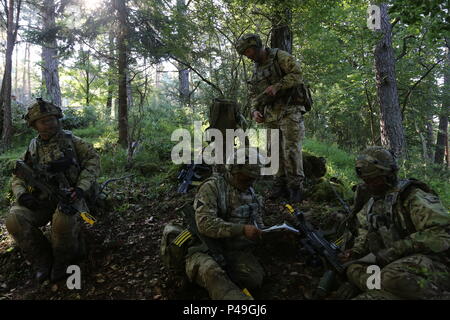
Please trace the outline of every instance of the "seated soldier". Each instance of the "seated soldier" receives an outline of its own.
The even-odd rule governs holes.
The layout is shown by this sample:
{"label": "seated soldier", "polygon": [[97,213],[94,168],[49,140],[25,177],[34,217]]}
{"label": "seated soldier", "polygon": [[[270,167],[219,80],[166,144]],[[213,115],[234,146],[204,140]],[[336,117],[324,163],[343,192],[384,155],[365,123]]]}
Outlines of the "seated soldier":
{"label": "seated soldier", "polygon": [[380,290],[368,290],[367,281],[372,274],[367,272],[368,265],[360,262],[350,262],[346,272],[349,282],[343,284],[338,291],[338,296],[345,299],[352,298],[362,291],[355,299],[430,299],[437,298],[450,289],[449,249],[450,245],[450,215],[441,203],[437,195],[424,183],[414,179],[398,180],[397,174],[398,168],[395,158],[389,151],[380,147],[370,147],[356,159],[356,174],[365,182],[358,186],[355,203],[363,203],[357,215],[359,226],[358,234],[353,248],[344,252],[341,257],[343,262],[365,257],[371,252],[376,259],[375,263],[380,267]]}
{"label": "seated soldier", "polygon": [[[84,245],[81,239],[80,226],[80,215],[69,211],[67,208],[76,208],[81,212],[89,212],[85,200],[91,193],[100,169],[99,157],[92,145],[75,136],[69,131],[62,130],[60,120],[63,116],[61,109],[49,102],[40,99],[29,108],[25,118],[28,124],[38,132],[38,136],[31,141],[23,159],[26,164],[33,170],[41,170],[52,177],[49,182],[60,190],[64,189],[68,199],[64,204],[56,201],[54,196],[36,188],[32,188],[31,183],[13,174],[12,188],[16,201],[11,208],[6,220],[6,227],[21,249],[26,259],[31,262],[35,269],[37,282],[41,283],[49,277],[54,282],[61,280],[66,276],[66,268],[84,254]],[[39,228],[45,226],[50,220],[52,224],[51,237],[51,245]]]}
{"label": "seated soldier", "polygon": [[[195,218],[200,234],[218,243],[225,259],[225,267],[218,259],[214,259],[211,251],[204,245],[191,247],[187,256],[186,265],[186,272],[190,280],[207,289],[212,299],[252,299],[243,289],[253,290],[261,286],[264,274],[264,270],[252,252],[256,240],[261,236],[262,220],[262,202],[256,195],[251,187],[256,179],[260,174],[261,166],[257,164],[249,164],[249,158],[253,156],[262,163],[260,156],[255,149],[248,148],[239,150],[233,155],[234,163],[226,165],[226,171],[224,175],[215,175],[207,180],[200,186],[194,202]],[[245,164],[235,164],[241,150],[246,159]]]}

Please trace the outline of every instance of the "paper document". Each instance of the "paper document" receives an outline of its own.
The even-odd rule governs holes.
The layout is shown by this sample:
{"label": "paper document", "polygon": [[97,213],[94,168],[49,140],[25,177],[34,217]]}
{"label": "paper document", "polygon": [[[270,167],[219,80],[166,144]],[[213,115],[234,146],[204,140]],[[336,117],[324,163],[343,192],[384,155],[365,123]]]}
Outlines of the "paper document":
{"label": "paper document", "polygon": [[285,223],[282,224],[278,225],[275,225],[271,227],[264,229],[262,229],[262,232],[269,232],[276,231],[282,229],[284,229],[298,233],[300,232],[296,229],[292,227]]}

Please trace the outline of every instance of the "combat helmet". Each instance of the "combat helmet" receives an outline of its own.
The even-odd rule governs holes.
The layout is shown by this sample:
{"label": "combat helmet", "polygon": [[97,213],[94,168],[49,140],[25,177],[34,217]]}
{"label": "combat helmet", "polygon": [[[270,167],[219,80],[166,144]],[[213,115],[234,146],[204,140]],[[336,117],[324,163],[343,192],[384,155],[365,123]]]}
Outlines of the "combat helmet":
{"label": "combat helmet", "polygon": [[235,47],[238,53],[241,55],[244,53],[247,48],[254,47],[261,48],[262,46],[262,42],[260,37],[256,34],[249,33],[244,35],[240,38],[237,41]]}
{"label": "combat helmet", "polygon": [[232,174],[243,173],[253,178],[258,178],[261,174],[261,170],[266,162],[266,158],[263,154],[259,153],[257,149],[249,147],[243,148],[235,149],[232,153],[227,160],[225,167],[228,172]]}
{"label": "combat helmet", "polygon": [[390,151],[386,149],[381,147],[376,146],[374,147],[370,147],[363,151],[357,158],[355,167],[358,177],[363,178],[371,178],[379,176],[395,176],[399,168],[398,167],[394,154]]}
{"label": "combat helmet", "polygon": [[24,117],[25,121],[26,121],[28,126],[32,126],[35,121],[45,117],[53,115],[57,117],[57,119],[60,119],[64,116],[60,107],[56,106],[50,102],[46,101],[41,98],[37,98],[35,103],[29,107],[27,112]]}

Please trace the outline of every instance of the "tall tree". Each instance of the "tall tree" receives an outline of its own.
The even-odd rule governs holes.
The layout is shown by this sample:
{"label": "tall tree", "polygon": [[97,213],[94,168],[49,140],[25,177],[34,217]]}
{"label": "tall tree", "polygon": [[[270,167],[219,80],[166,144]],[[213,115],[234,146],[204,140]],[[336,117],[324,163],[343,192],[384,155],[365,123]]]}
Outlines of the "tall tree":
{"label": "tall tree", "polygon": [[[178,70],[179,90],[179,94],[181,105],[185,106],[189,105],[190,96],[189,77],[190,70],[184,65],[178,62]],[[187,7],[184,0],[177,0],[177,12],[180,17],[184,16],[186,13]],[[178,33],[182,32],[182,26],[180,22],[177,27]]]}
{"label": "tall tree", "polygon": [[448,167],[450,164],[449,156],[448,133],[448,120],[450,113],[450,37],[445,39],[447,50],[447,57],[446,62],[444,66],[444,82],[442,92],[442,104],[441,111],[439,117],[439,126],[436,143],[435,156],[434,162],[437,164],[443,164],[445,159]]}
{"label": "tall tree", "polygon": [[405,147],[405,138],[401,112],[398,97],[396,77],[395,66],[395,59],[392,44],[392,26],[389,20],[387,9],[387,4],[383,3],[380,6],[380,26],[381,38],[375,48],[374,54],[375,58],[376,80],[378,99],[380,106],[380,115],[381,141],[383,146],[393,151],[398,156],[404,155]]}
{"label": "tall tree", "polygon": [[43,4],[40,8],[42,17],[43,35],[42,51],[41,55],[43,63],[42,72],[45,83],[48,96],[53,103],[58,106],[62,106],[58,67],[59,66],[56,34],[58,30],[56,23],[56,14],[63,11],[66,4],[65,1],[61,1],[58,9],[54,0],[44,0]]}
{"label": "tall tree", "polygon": [[[9,0],[7,5],[5,7],[7,18],[7,41],[5,57],[5,69],[3,77],[0,101],[3,105],[3,119],[2,142],[3,148],[7,149],[11,146],[12,132],[11,100],[12,72],[12,57],[19,26],[19,20],[21,5],[21,0],[13,1],[15,0]],[[14,17],[14,9],[16,9],[16,13]]]}
{"label": "tall tree", "polygon": [[119,78],[118,87],[118,100],[119,106],[118,105],[119,140],[119,144],[126,149],[128,146],[128,108],[127,85],[128,62],[127,59],[127,36],[128,32],[127,17],[127,9],[126,0],[113,0],[116,11],[117,10],[119,26],[118,27],[117,41],[118,61],[118,74]]}

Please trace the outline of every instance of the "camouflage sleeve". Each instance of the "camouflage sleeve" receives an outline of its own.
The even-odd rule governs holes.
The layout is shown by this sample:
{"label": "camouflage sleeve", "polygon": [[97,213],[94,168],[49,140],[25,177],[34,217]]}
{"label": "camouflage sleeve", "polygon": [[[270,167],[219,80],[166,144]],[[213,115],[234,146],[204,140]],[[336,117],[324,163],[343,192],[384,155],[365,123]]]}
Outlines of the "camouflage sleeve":
{"label": "camouflage sleeve", "polygon": [[367,233],[368,235],[367,221],[365,218],[364,210],[360,210],[357,215],[358,222],[359,226],[358,230],[358,234],[354,241],[354,245],[352,249],[354,255],[359,257],[364,256],[364,255],[369,253],[369,250],[367,244]]}
{"label": "camouflage sleeve", "polygon": [[394,242],[393,247],[400,253],[431,252],[437,253],[445,251],[450,248],[450,216],[448,212],[443,206],[438,197],[432,194],[426,192],[416,187],[406,198],[402,203],[403,209],[409,212],[413,223],[417,231],[405,239]]}
{"label": "camouflage sleeve", "polygon": [[252,116],[253,112],[256,111],[260,111],[261,113],[263,112],[262,108],[264,108],[258,102],[256,98],[260,93],[259,91],[258,93],[256,86],[250,83],[249,88],[249,95],[248,99],[250,99],[250,116]]}
{"label": "camouflage sleeve", "polygon": [[201,234],[213,238],[223,238],[239,236],[243,234],[244,225],[227,222],[222,219],[218,216],[218,191],[214,181],[208,181],[201,186],[198,191],[194,201],[195,216],[198,229]]}
{"label": "camouflage sleeve", "polygon": [[100,172],[100,159],[98,154],[95,150],[92,144],[88,143],[84,141],[79,137],[73,136],[73,141],[80,163],[81,171],[76,186],[80,188],[84,191],[87,191],[96,180]]}
{"label": "camouflage sleeve", "polygon": [[[15,198],[19,200],[20,196],[27,192],[27,187],[26,182],[22,179],[13,174],[12,176],[11,183],[12,192],[13,192]],[[25,152],[21,159],[24,160],[25,158],[26,152]]]}
{"label": "camouflage sleeve", "polygon": [[283,72],[286,74],[275,86],[279,89],[287,89],[295,86],[301,84],[303,80],[300,64],[296,61],[294,57],[285,51],[279,50],[277,54],[278,63]]}

